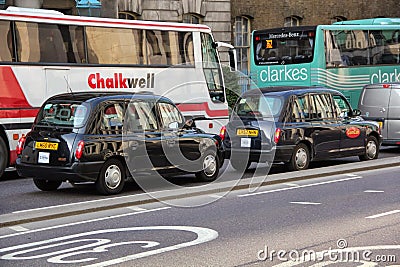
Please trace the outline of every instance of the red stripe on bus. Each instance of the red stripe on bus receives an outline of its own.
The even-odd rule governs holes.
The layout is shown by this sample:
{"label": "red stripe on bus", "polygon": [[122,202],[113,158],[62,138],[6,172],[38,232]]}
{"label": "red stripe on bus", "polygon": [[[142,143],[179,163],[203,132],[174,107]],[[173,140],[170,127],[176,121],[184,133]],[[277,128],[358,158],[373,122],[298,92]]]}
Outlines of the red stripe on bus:
{"label": "red stripe on bus", "polygon": [[10,14],[6,14],[2,13],[4,14],[0,14],[2,16],[22,18],[35,19],[53,20],[58,21],[77,22],[92,23],[101,23],[115,25],[130,25],[134,26],[155,27],[159,27],[159,28],[163,27],[170,28],[189,29],[206,30],[211,30],[206,26],[202,26],[180,25],[163,24],[151,23],[140,23],[129,21],[123,21],[125,20],[117,21],[113,21],[87,19],[83,19],[77,15],[74,19],[63,17],[57,17],[36,16],[32,15]]}
{"label": "red stripe on bus", "polygon": [[[18,82],[12,69],[8,66],[3,66],[5,67],[0,67],[0,86],[1,90],[0,95],[0,109],[9,108],[7,109],[20,108],[31,108]],[[4,110],[0,114],[1,117],[4,117]],[[14,111],[9,111],[12,112]]]}
{"label": "red stripe on bus", "polygon": [[4,109],[0,110],[0,118],[21,118],[32,117],[36,117],[37,114],[39,110],[39,108],[25,109],[21,108],[23,109]]}
{"label": "red stripe on bus", "polygon": [[224,117],[228,116],[228,109],[218,110],[211,110],[207,102],[203,102],[205,103],[186,104],[186,103],[179,104],[177,105],[179,109],[183,112],[198,111],[205,111],[208,116],[211,117]]}

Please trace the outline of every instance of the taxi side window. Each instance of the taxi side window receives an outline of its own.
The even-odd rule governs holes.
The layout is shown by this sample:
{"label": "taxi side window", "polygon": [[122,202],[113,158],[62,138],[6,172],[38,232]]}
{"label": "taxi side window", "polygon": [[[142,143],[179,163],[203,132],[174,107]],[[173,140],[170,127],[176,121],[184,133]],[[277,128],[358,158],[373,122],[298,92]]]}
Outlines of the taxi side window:
{"label": "taxi side window", "polygon": [[118,133],[123,130],[122,129],[124,118],[124,104],[122,103],[115,103],[105,106],[101,114],[101,124],[100,129],[103,134],[114,134]]}
{"label": "taxi side window", "polygon": [[339,118],[345,118],[351,115],[351,108],[343,97],[339,95],[333,95],[334,104],[336,111],[336,116]]}
{"label": "taxi side window", "polygon": [[308,102],[307,97],[306,95],[302,96],[294,96],[293,99],[292,104],[292,108],[291,121],[294,122],[303,122],[308,120],[309,118],[309,106]]}
{"label": "taxi side window", "polygon": [[154,107],[154,103],[150,102],[140,101],[135,101],[128,104],[127,111],[125,117],[125,122],[126,128],[125,130],[129,132],[144,131],[149,131],[157,129],[157,122],[153,107]]}
{"label": "taxi side window", "polygon": [[164,128],[175,129],[177,129],[183,125],[183,118],[177,107],[169,103],[165,103],[161,102],[162,103],[158,103],[158,105],[160,112],[161,116],[162,124]]}
{"label": "taxi side window", "polygon": [[329,119],[334,118],[334,114],[332,105],[330,95],[326,94],[312,94],[314,95],[310,95],[310,101],[313,108],[312,116],[312,119],[317,120]]}

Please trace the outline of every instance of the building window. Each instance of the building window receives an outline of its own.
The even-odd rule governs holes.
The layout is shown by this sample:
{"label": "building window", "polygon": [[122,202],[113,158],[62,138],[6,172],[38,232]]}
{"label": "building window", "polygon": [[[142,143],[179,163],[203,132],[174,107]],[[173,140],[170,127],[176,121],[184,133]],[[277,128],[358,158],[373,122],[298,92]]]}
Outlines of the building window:
{"label": "building window", "polygon": [[183,21],[182,21],[183,23],[198,24],[202,23],[202,18],[198,15],[190,13],[186,14],[183,14]]}
{"label": "building window", "polygon": [[284,20],[284,27],[289,27],[300,26],[301,22],[301,17],[295,16],[289,16],[291,17],[286,17]]}
{"label": "building window", "polygon": [[138,19],[138,15],[135,14],[131,12],[122,11],[124,12],[119,12],[118,14],[118,18],[121,19],[133,20],[137,20]]}
{"label": "building window", "polygon": [[250,47],[249,42],[250,44],[250,31],[251,27],[249,18],[243,16],[239,16],[235,18],[234,31],[234,45],[237,51],[238,55],[238,69],[245,74],[248,74],[249,64],[249,60],[248,62],[249,57]]}
{"label": "building window", "polygon": [[347,19],[346,17],[342,16],[333,16],[335,17],[331,18],[331,23],[339,22],[344,21],[348,20]]}

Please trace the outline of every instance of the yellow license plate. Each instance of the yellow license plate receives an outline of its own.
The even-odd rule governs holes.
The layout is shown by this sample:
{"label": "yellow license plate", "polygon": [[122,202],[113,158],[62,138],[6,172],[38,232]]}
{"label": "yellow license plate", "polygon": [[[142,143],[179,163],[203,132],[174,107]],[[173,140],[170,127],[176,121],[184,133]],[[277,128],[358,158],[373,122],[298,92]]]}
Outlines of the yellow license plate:
{"label": "yellow license plate", "polygon": [[237,129],[237,135],[242,136],[258,136],[258,130],[248,129]]}
{"label": "yellow license plate", "polygon": [[38,149],[53,150],[57,150],[58,148],[58,143],[42,142],[36,142],[35,144],[35,148]]}
{"label": "yellow license plate", "polygon": [[383,122],[382,121],[378,121],[379,126],[382,130],[383,126]]}

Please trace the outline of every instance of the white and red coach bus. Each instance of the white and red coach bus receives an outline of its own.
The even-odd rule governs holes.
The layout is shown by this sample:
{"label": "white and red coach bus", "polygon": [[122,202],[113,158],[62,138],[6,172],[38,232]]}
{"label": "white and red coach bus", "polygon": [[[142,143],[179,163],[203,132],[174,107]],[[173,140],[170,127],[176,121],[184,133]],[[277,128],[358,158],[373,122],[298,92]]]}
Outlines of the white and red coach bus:
{"label": "white and red coach bus", "polygon": [[228,112],[222,71],[217,50],[218,45],[233,48],[227,44],[215,43],[209,27],[205,25],[127,20],[89,17],[69,16],[56,11],[19,8],[12,7],[0,12],[0,177],[6,167],[13,164],[16,157],[15,148],[20,137],[28,132],[39,108],[46,99],[55,94],[73,91],[115,90],[120,91],[150,91],[173,99],[186,117],[199,117],[204,119],[196,121],[196,125],[206,131],[218,133],[221,126],[227,122]]}

